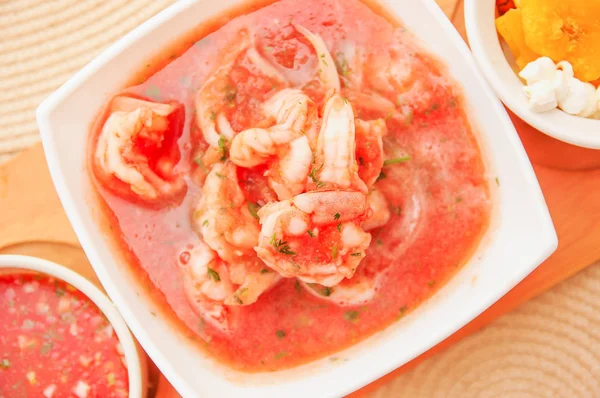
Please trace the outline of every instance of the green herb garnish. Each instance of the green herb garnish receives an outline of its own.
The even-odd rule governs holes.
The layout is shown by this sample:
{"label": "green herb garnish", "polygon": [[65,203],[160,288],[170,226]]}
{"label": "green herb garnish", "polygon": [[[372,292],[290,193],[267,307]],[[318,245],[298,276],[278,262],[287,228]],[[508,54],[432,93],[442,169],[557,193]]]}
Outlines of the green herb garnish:
{"label": "green herb garnish", "polygon": [[406,155],[406,156],[389,159],[385,160],[383,165],[386,166],[397,164],[405,162],[412,159],[410,155]]}
{"label": "green herb garnish", "polygon": [[281,330],[277,330],[276,332],[276,336],[280,339],[286,336],[286,335],[285,331]]}
{"label": "green herb garnish", "polygon": [[331,251],[332,255],[332,259],[336,259],[338,254],[338,245],[336,244],[335,243],[332,247]]}
{"label": "green herb garnish", "polygon": [[334,220],[339,220],[341,216],[340,213],[336,213],[334,216]]}
{"label": "green herb garnish", "polygon": [[257,212],[260,208],[261,207],[257,204],[252,202],[248,202],[247,206],[250,213],[255,219],[259,219]]}
{"label": "green herb garnish", "polygon": [[377,179],[376,178],[376,182],[377,182],[386,178],[387,178],[387,176],[384,171],[381,171]]}
{"label": "green herb garnish", "polygon": [[362,253],[360,252],[355,252],[357,253],[352,253],[351,256],[357,257],[361,257],[362,255]]}
{"label": "green herb garnish", "polygon": [[315,237],[315,233],[314,235],[313,231],[309,230],[307,230],[308,235],[311,237]]}
{"label": "green herb garnish", "polygon": [[202,222],[202,226],[206,227],[207,226],[209,225],[209,220],[207,219]]}
{"label": "green herb garnish", "polygon": [[218,146],[220,153],[221,151],[221,156],[220,160],[223,161],[227,159],[228,155],[228,149],[227,147],[228,141],[225,137],[221,136],[220,137],[218,141]]}
{"label": "green herb garnish", "polygon": [[342,223],[338,223],[337,228],[338,232],[341,232],[341,229]]}
{"label": "green herb garnish", "polygon": [[278,360],[284,357],[289,355],[290,354],[284,351],[279,351],[281,352],[276,353],[274,357],[275,360]]}
{"label": "green herb garnish", "polygon": [[212,279],[217,282],[220,282],[220,277],[218,273],[213,269],[209,267],[208,269],[207,267],[207,275],[209,279]]}
{"label": "green herb garnish", "polygon": [[359,311],[353,310],[351,311],[346,311],[344,314],[344,318],[349,321],[351,322],[355,322],[358,320],[359,316]]}

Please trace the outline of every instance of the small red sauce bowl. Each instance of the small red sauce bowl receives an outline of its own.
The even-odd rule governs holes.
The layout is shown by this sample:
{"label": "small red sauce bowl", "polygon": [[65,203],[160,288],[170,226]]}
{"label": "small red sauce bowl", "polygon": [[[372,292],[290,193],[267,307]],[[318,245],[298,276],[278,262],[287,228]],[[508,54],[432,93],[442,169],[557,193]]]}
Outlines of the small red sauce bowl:
{"label": "small red sauce bowl", "polygon": [[34,257],[15,255],[0,255],[0,274],[5,275],[35,273],[39,273],[65,282],[81,292],[101,311],[112,327],[122,347],[128,375],[128,390],[130,398],[145,398],[147,388],[147,366],[145,357],[130,332],[125,322],[111,301],[100,290],[84,277],[61,265]]}

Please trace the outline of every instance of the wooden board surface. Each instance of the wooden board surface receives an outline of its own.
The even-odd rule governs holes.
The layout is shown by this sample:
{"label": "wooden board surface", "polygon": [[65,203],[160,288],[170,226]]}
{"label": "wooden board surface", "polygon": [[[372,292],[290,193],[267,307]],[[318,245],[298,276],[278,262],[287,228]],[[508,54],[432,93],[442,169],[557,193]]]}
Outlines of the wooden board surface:
{"label": "wooden board surface", "polygon": [[[516,120],[517,127],[533,163],[559,236],[559,247],[556,253],[513,290],[484,313],[448,339],[408,364],[354,394],[355,397],[363,395],[392,379],[399,373],[486,325],[501,315],[509,311],[594,262],[600,259],[600,231],[597,227],[600,223],[600,169],[592,169],[600,165],[600,152],[585,150],[560,143],[545,136]],[[19,155],[12,161],[0,168],[0,253],[16,253],[33,255],[59,262],[83,274],[98,285],[98,281],[77,241],[54,190],[46,165],[42,149],[39,145]],[[438,0],[439,4],[452,19],[459,31],[464,35],[464,23],[461,3],[454,0]],[[157,396],[163,398],[177,396],[163,378]]]}

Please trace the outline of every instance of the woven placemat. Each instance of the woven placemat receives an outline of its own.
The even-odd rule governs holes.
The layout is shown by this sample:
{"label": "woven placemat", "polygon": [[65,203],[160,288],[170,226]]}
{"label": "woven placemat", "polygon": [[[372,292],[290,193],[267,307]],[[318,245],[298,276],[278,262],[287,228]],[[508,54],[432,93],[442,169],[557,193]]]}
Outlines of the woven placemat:
{"label": "woven placemat", "polygon": [[[489,326],[398,377],[371,395],[380,398],[414,398],[547,397],[600,398],[600,264],[591,267],[517,310],[501,318]],[[108,45],[139,24],[170,4],[174,0],[0,0],[0,163],[39,140],[34,114],[36,106],[51,92]]]}

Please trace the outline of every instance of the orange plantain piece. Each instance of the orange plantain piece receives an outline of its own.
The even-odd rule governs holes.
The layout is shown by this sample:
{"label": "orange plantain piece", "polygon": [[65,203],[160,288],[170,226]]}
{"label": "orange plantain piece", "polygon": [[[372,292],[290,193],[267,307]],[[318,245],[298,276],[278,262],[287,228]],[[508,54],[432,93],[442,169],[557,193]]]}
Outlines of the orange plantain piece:
{"label": "orange plantain piece", "polygon": [[529,49],[525,42],[521,14],[521,10],[517,9],[511,9],[502,16],[496,19],[496,26],[498,31],[510,48],[513,54],[519,69],[523,69],[528,63],[535,60],[540,56]]}
{"label": "orange plantain piece", "polygon": [[521,8],[523,29],[527,46],[536,53],[547,56],[557,62],[563,60],[569,61],[573,66],[576,77],[583,81],[591,81],[600,78],[600,0],[525,0]]}

